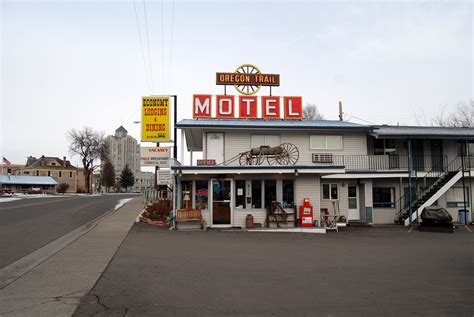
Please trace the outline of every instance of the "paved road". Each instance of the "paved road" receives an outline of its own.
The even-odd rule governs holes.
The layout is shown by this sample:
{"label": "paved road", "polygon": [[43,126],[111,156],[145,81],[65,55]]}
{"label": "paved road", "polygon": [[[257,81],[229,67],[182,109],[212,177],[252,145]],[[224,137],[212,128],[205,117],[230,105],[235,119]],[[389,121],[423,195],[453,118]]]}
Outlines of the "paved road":
{"label": "paved road", "polygon": [[104,316],[267,316],[402,316],[413,315],[436,316],[473,316],[474,310],[473,256],[474,234],[461,227],[454,234],[408,231],[404,228],[348,229],[344,232],[331,232],[326,235],[274,233],[216,232],[170,232],[142,224],[135,224],[112,261],[88,296],[84,297],[74,315],[83,316],[99,315]]}
{"label": "paved road", "polygon": [[56,239],[101,215],[115,206],[120,199],[131,197],[135,197],[137,195],[106,195],[104,196],[82,196],[29,199],[0,203],[0,268],[2,268]]}

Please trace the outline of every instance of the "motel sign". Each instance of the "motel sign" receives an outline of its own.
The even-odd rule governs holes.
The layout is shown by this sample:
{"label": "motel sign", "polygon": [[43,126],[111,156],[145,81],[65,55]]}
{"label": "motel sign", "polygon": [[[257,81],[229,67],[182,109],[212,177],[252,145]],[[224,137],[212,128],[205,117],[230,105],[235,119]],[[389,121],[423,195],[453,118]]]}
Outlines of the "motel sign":
{"label": "motel sign", "polygon": [[[280,78],[279,74],[263,74],[257,66],[249,64],[243,64],[237,68],[234,73],[216,73],[216,85],[232,85],[243,95],[236,96],[224,94],[215,96],[208,94],[197,94],[193,95],[193,118],[211,118],[230,119],[234,118],[247,119],[254,119],[258,118],[267,119],[288,119],[299,120],[303,118],[302,96],[285,96],[283,97],[271,95],[271,86],[280,86]],[[259,91],[262,86],[270,86],[270,96],[253,96]]]}
{"label": "motel sign", "polygon": [[254,119],[258,118],[269,119],[296,119],[298,120],[303,118],[302,105],[302,97],[298,96],[287,96],[283,97],[275,96],[238,96],[238,109],[236,109],[236,100],[235,96],[229,95],[217,95],[214,99],[212,95],[193,95],[193,118],[210,118],[214,116],[214,109],[213,105],[215,104],[215,117],[231,119],[237,117],[243,119]]}

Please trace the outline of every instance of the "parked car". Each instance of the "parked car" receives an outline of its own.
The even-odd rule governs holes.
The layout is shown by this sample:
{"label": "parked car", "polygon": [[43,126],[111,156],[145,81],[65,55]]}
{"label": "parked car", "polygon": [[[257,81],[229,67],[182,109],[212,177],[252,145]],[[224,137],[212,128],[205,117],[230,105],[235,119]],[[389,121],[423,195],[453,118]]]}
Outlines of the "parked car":
{"label": "parked car", "polygon": [[1,189],[0,192],[0,197],[11,197],[13,194],[10,189]]}

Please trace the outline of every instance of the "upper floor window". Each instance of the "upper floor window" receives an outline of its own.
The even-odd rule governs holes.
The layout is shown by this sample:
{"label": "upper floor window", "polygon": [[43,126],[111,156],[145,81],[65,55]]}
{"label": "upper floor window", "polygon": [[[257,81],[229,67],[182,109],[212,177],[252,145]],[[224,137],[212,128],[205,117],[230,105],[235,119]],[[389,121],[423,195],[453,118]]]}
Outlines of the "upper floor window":
{"label": "upper floor window", "polygon": [[62,171],[59,171],[59,176],[61,179],[62,175]]}
{"label": "upper floor window", "polygon": [[395,140],[391,139],[375,139],[374,142],[374,154],[377,155],[387,155],[392,154],[396,152]]}
{"label": "upper floor window", "polygon": [[325,136],[323,135],[311,135],[310,138],[310,149],[315,150],[342,150],[343,148],[343,140],[342,136],[338,135]]}
{"label": "upper floor window", "polygon": [[270,135],[252,135],[252,148],[256,148],[262,146],[266,146],[275,147],[280,145],[280,136]]}
{"label": "upper floor window", "polygon": [[69,177],[72,178],[73,176],[73,172],[70,172]]}
{"label": "upper floor window", "polygon": [[[457,155],[459,156],[463,156],[474,155],[474,141],[457,141]],[[466,149],[466,145],[467,143],[467,147]]]}

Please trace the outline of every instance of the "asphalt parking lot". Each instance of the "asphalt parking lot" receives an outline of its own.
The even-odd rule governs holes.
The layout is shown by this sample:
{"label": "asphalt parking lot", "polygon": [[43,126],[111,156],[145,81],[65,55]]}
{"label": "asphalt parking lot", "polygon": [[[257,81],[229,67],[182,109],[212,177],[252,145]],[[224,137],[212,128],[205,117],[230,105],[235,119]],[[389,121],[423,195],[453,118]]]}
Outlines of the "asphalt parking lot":
{"label": "asphalt parking lot", "polygon": [[349,228],[338,233],[316,234],[225,232],[221,231],[199,232],[172,232],[142,224],[135,224],[112,261],[92,290],[82,301],[74,315],[81,316],[99,315],[156,316],[198,316],[247,315],[313,316],[380,315],[472,316],[474,312],[474,291],[473,266],[474,234],[461,227],[454,234],[411,231],[407,232],[406,228]]}

